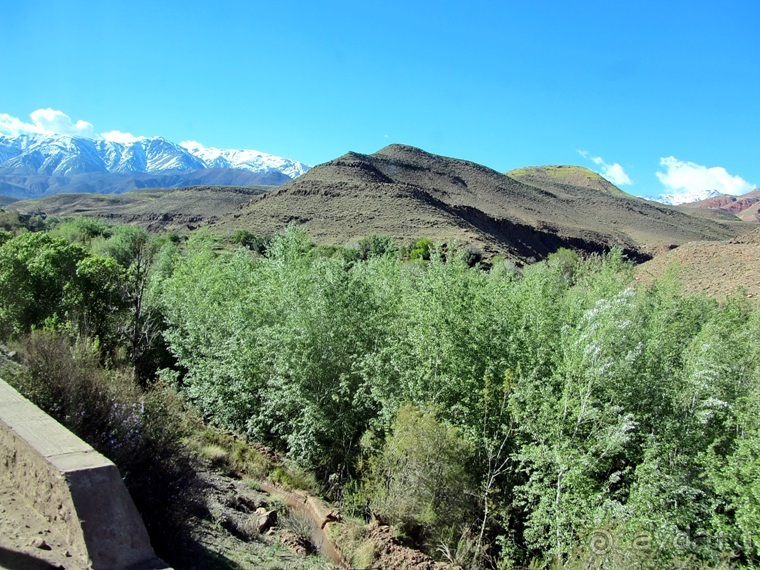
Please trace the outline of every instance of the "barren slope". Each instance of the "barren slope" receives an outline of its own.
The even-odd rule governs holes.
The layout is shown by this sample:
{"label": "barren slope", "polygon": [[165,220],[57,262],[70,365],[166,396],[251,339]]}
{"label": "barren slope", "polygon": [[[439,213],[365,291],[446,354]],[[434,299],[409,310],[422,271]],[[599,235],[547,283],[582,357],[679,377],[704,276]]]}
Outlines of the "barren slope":
{"label": "barren slope", "polygon": [[239,206],[248,202],[252,197],[270,190],[270,186],[244,187],[222,186],[194,186],[180,189],[156,189],[133,191],[122,194],[59,194],[40,199],[15,202],[8,206],[23,213],[40,212],[60,217],[73,216],[90,216],[123,223],[135,223],[153,230],[195,227],[235,211]]}
{"label": "barren slope", "polygon": [[679,208],[688,213],[696,211],[706,211],[719,212],[733,215],[740,220],[748,222],[760,222],[760,188],[746,194],[738,196],[723,195],[691,203],[683,204]]}
{"label": "barren slope", "polygon": [[405,241],[417,237],[428,237],[434,240],[479,245],[487,254],[500,253],[521,259],[540,258],[562,246],[595,251],[617,245],[640,259],[658,248],[697,239],[724,239],[733,235],[733,230],[717,222],[695,218],[671,208],[629,196],[608,183],[589,184],[586,169],[572,168],[567,170],[568,177],[556,176],[547,181],[524,171],[511,177],[474,163],[433,155],[416,148],[400,145],[391,145],[371,155],[351,153],[317,167],[295,180],[265,195],[256,198],[238,212],[217,222],[215,227],[227,231],[240,226],[262,234],[280,230],[292,222],[304,224],[311,236],[319,242],[342,243],[374,233],[386,234]]}
{"label": "barren slope", "polygon": [[744,289],[747,297],[757,299],[760,295],[760,227],[739,237],[724,241],[714,242],[693,242],[685,244],[637,267],[637,279],[647,284],[663,274],[673,264],[687,291],[700,292],[719,298],[735,293],[739,287]]}

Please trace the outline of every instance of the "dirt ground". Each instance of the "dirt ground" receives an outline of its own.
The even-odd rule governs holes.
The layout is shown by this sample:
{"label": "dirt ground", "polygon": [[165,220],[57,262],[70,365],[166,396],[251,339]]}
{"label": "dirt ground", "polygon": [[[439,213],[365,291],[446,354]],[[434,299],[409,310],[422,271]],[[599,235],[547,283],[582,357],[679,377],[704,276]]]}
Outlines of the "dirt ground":
{"label": "dirt ground", "polygon": [[77,569],[82,568],[72,558],[68,551],[64,537],[56,532],[47,519],[35,511],[25,498],[16,491],[8,481],[0,481],[0,568],[33,570],[54,568]]}
{"label": "dirt ground", "polygon": [[[207,516],[197,518],[193,523],[193,538],[197,546],[206,554],[182,567],[191,570],[202,570],[211,566],[215,568],[330,570],[336,567],[316,553],[315,549],[294,537],[294,533],[288,526],[288,519],[284,516],[288,509],[284,500],[276,495],[262,491],[256,482],[221,473],[213,470],[200,472],[204,490],[204,500]],[[260,534],[257,527],[258,509],[278,511],[278,519],[274,527]]]}
{"label": "dirt ground", "polygon": [[735,294],[741,288],[747,298],[757,300],[760,296],[760,228],[741,237],[725,241],[715,242],[700,241],[687,243],[675,249],[659,255],[638,267],[636,273],[637,278],[640,282],[649,283],[663,276],[668,268],[673,266],[687,291],[703,293],[719,299]]}

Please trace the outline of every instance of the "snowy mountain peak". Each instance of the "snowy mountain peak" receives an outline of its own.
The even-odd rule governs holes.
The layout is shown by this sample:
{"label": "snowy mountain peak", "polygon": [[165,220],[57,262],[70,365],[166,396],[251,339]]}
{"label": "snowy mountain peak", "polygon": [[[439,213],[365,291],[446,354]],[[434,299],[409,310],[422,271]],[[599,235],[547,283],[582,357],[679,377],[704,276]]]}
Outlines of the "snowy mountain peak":
{"label": "snowy mountain peak", "polygon": [[285,174],[291,178],[295,178],[306,172],[310,167],[300,162],[294,161],[255,150],[220,149],[211,147],[206,147],[195,141],[183,141],[181,146],[195,156],[203,160],[207,165],[220,168],[229,168],[247,170],[254,172],[267,172],[278,171]]}
{"label": "snowy mountain peak", "polygon": [[140,138],[118,141],[101,138],[94,139],[70,135],[23,135],[12,137],[0,135],[0,168],[16,169],[50,175],[67,175],[87,173],[154,173],[166,171],[192,171],[213,168],[227,168],[265,174],[279,172],[292,179],[307,171],[310,167],[299,162],[253,150],[228,150],[204,147],[198,143],[191,142],[176,144],[162,137]]}
{"label": "snowy mountain peak", "polygon": [[682,192],[684,193],[662,194],[650,200],[673,206],[695,202],[723,195],[721,192],[713,189],[703,189],[705,190]]}

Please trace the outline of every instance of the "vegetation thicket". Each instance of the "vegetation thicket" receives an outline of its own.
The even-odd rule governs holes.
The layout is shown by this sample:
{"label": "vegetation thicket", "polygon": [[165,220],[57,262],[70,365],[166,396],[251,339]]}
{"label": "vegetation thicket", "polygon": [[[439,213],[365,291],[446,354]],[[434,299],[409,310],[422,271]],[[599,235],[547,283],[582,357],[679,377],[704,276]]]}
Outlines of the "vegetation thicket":
{"label": "vegetation thicket", "polygon": [[[0,239],[0,331],[34,347],[67,335],[80,348],[69,352],[103,377],[98,382],[82,381],[82,389],[146,404],[121,416],[92,419],[107,433],[125,434],[134,416],[158,442],[177,454],[171,434],[182,429],[183,412],[167,382],[199,410],[206,421],[281,452],[314,475],[324,491],[350,514],[396,524],[399,534],[436,557],[470,567],[582,566],[586,567],[755,566],[760,560],[760,309],[737,297],[721,302],[683,293],[675,274],[649,285],[633,287],[633,266],[616,250],[584,259],[566,249],[522,269],[496,262],[490,271],[468,267],[468,253],[438,250],[425,240],[403,249],[376,235],[348,248],[316,248],[297,227],[266,240],[241,232],[228,241],[243,246],[234,251],[210,233],[196,231],[181,249],[172,237],[154,238],[132,228],[78,229],[64,225],[53,235],[23,232]],[[41,369],[32,367],[18,383],[66,420],[75,393],[51,390]],[[161,423],[148,423],[149,401],[166,409]],[[129,366],[133,380],[117,373],[118,365]]]}
{"label": "vegetation thicket", "polygon": [[[502,265],[489,272],[470,269],[456,251],[407,264],[394,255],[368,256],[362,261],[316,255],[305,235],[294,229],[274,238],[264,258],[241,251],[218,256],[209,237],[196,236],[161,287],[167,341],[184,373],[181,387],[213,423],[244,433],[283,452],[315,472],[324,484],[344,491],[343,498],[356,512],[402,523],[429,551],[469,533],[481,557],[524,565],[533,559],[566,560],[585,548],[587,556],[605,555],[613,547],[636,553],[635,537],[645,537],[649,546],[637,552],[657,565],[673,559],[713,562],[730,555],[746,562],[757,560],[756,526],[749,523],[759,506],[748,486],[756,485],[752,411],[757,404],[760,312],[736,298],[722,305],[706,298],[682,295],[674,276],[646,288],[632,288],[632,267],[618,251],[580,261],[567,251],[517,273]],[[600,549],[594,539],[609,536],[609,548]]]}

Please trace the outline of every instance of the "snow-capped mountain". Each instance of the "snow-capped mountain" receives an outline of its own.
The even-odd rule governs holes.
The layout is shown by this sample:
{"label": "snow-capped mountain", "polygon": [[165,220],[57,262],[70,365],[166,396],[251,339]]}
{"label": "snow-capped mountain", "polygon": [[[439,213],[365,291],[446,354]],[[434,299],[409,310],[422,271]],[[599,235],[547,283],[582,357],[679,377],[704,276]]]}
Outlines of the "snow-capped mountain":
{"label": "snow-capped mountain", "polygon": [[67,135],[23,135],[12,137],[0,135],[0,168],[41,174],[70,176],[87,173],[157,173],[167,171],[191,171],[215,168],[228,168],[263,174],[279,172],[292,179],[308,170],[309,166],[299,162],[252,150],[226,150],[204,147],[196,143],[176,144],[162,137],[142,138],[126,143]]}
{"label": "snow-capped mountain", "polygon": [[649,198],[650,200],[673,206],[678,205],[695,202],[723,195],[722,193],[716,190],[704,189],[705,190],[693,191],[689,191],[681,193],[663,194],[653,198]]}
{"label": "snow-capped mountain", "polygon": [[279,171],[291,178],[295,178],[306,172],[311,167],[299,162],[253,150],[239,150],[205,147],[193,141],[181,142],[181,146],[193,155],[203,160],[208,167],[241,169],[256,172],[262,172]]}

